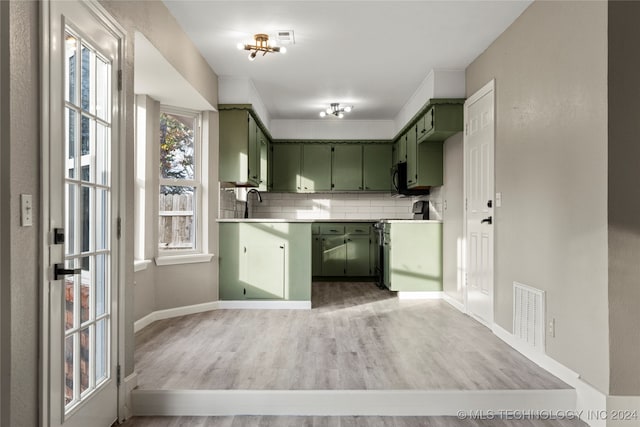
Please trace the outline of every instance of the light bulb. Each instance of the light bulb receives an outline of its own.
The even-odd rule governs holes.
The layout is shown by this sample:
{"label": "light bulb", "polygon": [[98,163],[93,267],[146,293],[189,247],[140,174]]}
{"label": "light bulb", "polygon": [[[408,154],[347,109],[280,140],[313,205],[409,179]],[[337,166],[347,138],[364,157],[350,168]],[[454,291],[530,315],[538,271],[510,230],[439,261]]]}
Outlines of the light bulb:
{"label": "light bulb", "polygon": [[330,107],[325,110],[327,114],[331,114],[332,113],[332,109]]}
{"label": "light bulb", "polygon": [[322,111],[319,113],[320,117],[325,117],[327,113],[324,111]]}
{"label": "light bulb", "polygon": [[257,52],[255,51],[254,51],[249,54],[248,58],[250,61],[254,61],[256,57]]}
{"label": "light bulb", "polygon": [[238,43],[237,45],[237,49],[240,50],[244,50],[244,44],[242,43]]}
{"label": "light bulb", "polygon": [[344,116],[344,114],[343,113],[339,113],[338,116],[338,118],[343,118]]}
{"label": "light bulb", "polygon": [[287,50],[286,47],[280,47],[280,48],[279,52],[285,54],[286,54]]}
{"label": "light bulb", "polygon": [[348,106],[344,107],[344,112],[348,112],[347,113],[351,112],[352,108],[351,106]]}

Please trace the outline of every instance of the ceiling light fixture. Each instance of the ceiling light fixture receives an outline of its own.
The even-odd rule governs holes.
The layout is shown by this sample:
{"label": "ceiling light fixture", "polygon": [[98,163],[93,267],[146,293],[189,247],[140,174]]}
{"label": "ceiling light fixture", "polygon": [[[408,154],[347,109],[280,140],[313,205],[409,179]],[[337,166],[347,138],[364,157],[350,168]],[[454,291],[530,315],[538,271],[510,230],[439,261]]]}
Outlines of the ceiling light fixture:
{"label": "ceiling light fixture", "polygon": [[240,50],[246,50],[250,51],[248,58],[251,61],[255,60],[258,52],[263,52],[263,56],[269,53],[286,53],[286,49],[287,48],[269,44],[269,36],[266,34],[255,34],[254,36],[255,44],[248,44],[238,43],[237,48]]}
{"label": "ceiling light fixture", "polygon": [[327,117],[328,115],[332,115],[339,118],[344,118],[344,113],[348,113],[352,111],[353,106],[349,106],[341,107],[339,103],[331,103],[329,108],[324,111],[319,112],[320,117]]}

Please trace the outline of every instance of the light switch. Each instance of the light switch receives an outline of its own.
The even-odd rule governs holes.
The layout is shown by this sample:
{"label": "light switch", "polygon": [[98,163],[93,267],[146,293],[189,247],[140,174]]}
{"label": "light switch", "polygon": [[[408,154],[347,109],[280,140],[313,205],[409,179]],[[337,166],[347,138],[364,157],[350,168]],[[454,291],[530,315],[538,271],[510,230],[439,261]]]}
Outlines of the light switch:
{"label": "light switch", "polygon": [[28,194],[21,194],[21,224],[23,227],[32,226],[33,224],[33,212],[32,199],[32,195]]}
{"label": "light switch", "polygon": [[497,192],[495,196],[495,203],[496,207],[501,207],[502,199],[502,194],[501,192]]}

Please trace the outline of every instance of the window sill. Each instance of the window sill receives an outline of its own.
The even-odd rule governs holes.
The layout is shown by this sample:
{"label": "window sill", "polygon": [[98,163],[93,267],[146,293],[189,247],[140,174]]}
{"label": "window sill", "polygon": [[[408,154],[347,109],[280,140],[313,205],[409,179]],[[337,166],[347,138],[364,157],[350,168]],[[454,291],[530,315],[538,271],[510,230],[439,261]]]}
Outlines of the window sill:
{"label": "window sill", "polygon": [[149,260],[135,260],[134,263],[134,272],[138,272],[141,271],[146,270],[151,263],[153,261]]}
{"label": "window sill", "polygon": [[187,255],[163,255],[155,258],[156,265],[161,266],[183,264],[201,263],[205,263],[210,262],[214,255],[212,254],[189,254]]}

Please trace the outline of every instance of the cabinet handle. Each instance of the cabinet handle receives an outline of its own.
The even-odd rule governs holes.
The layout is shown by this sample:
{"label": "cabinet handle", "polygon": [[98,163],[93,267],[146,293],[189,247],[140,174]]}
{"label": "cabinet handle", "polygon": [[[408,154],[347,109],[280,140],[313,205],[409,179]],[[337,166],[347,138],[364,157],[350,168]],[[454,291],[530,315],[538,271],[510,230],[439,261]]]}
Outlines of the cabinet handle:
{"label": "cabinet handle", "polygon": [[279,249],[284,249],[285,248],[284,245],[278,246],[281,248]]}

